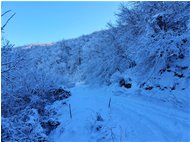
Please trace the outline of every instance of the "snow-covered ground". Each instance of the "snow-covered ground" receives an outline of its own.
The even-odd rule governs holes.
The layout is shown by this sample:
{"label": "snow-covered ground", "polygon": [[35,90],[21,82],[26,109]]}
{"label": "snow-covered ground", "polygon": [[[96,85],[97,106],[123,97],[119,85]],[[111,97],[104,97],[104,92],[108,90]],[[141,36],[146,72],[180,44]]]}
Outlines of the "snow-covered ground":
{"label": "snow-covered ground", "polygon": [[[77,142],[100,141],[122,141],[120,142],[128,141],[171,141],[169,142],[178,141],[184,142],[190,140],[190,135],[189,130],[190,126],[189,115],[189,110],[180,109],[159,101],[155,102],[151,99],[146,99],[146,97],[142,96],[140,91],[133,91],[128,94],[125,94],[120,91],[114,91],[113,92],[114,88],[106,87],[91,87],[83,85],[79,85],[72,88],[71,91],[72,95],[67,101],[67,107],[65,107],[65,104],[59,102],[53,105],[54,109],[59,110],[59,120],[61,124],[58,128],[53,131],[50,136],[53,141],[58,142]],[[72,118],[70,118],[68,103],[71,105],[72,114]]]}

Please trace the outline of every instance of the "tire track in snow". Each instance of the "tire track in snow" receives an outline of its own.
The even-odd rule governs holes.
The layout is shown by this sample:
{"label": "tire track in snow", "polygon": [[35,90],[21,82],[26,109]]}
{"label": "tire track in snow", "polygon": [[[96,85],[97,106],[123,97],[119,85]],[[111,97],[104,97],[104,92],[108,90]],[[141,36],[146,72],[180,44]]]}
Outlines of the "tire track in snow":
{"label": "tire track in snow", "polygon": [[[176,121],[181,127],[181,129],[185,127],[188,128],[188,123],[183,122],[185,123],[180,122],[179,124],[179,120],[177,121],[174,119],[170,117],[170,119],[166,118],[164,115],[160,115],[160,112],[154,111],[151,109],[147,109],[149,108],[145,106],[141,107],[137,106],[137,104],[128,101],[124,99],[122,100],[120,99],[116,104],[116,105],[121,107],[121,108],[126,110],[127,111],[131,111],[131,114],[137,114],[137,117],[141,116],[141,118],[147,122],[147,124],[151,126],[151,127],[154,126],[154,131],[156,130],[158,132],[158,128],[160,129],[159,131],[161,131],[161,134],[165,135],[165,139],[166,138],[168,137],[164,134],[166,134],[170,136],[167,138],[173,138],[172,140],[176,139],[173,137],[179,138],[178,137],[178,134],[174,132],[176,132],[176,130],[173,131],[171,128],[175,129],[175,126],[174,128]],[[168,124],[168,128],[167,126]],[[127,105],[124,105],[125,104]],[[159,121],[160,120],[162,121]],[[173,136],[174,134],[174,137]]]}
{"label": "tire track in snow", "polygon": [[[172,122],[174,123],[176,122],[180,124],[181,126],[189,128],[189,119],[188,117],[189,115],[183,112],[180,112],[173,109],[163,108],[164,107],[160,108],[154,105],[149,105],[137,102],[138,101],[130,101],[129,99],[128,104],[134,105],[132,106],[135,106],[131,109],[136,108],[140,110],[145,110],[143,115],[147,115],[149,118],[150,116],[149,114],[151,114],[151,118],[152,117],[156,118],[156,119],[160,118],[160,120],[164,120],[166,122],[167,120],[167,124],[171,124]],[[170,115],[168,115],[168,112],[169,110]],[[183,116],[187,117],[188,118],[183,118],[185,117]],[[168,111],[166,111],[167,109],[168,109]],[[149,113],[145,113],[148,112],[149,112]],[[180,113],[180,117],[179,115]],[[181,117],[182,115],[183,117]]]}
{"label": "tire track in snow", "polygon": [[[162,116],[171,118],[172,119],[176,119],[176,120],[188,122],[189,121],[189,117],[188,114],[184,113],[186,112],[180,112],[182,111],[175,110],[175,111],[174,113],[174,109],[170,108],[166,108],[168,109],[161,107],[159,107],[154,105],[150,105],[146,103],[147,104],[140,103],[140,101],[138,101],[138,102],[131,99],[128,100],[127,98],[128,102],[128,103],[132,103],[132,104],[137,106],[138,107],[142,108],[142,107],[151,111],[152,112],[160,113]],[[170,112],[170,115],[168,115],[168,111],[165,110],[169,109],[168,110],[170,109],[173,113]],[[186,116],[186,118],[182,118],[181,116]],[[185,114],[187,115],[184,115]]]}
{"label": "tire track in snow", "polygon": [[[117,105],[116,109],[120,111],[117,111],[118,114],[123,114],[121,115],[125,114],[125,118],[130,117],[128,116],[132,116],[130,120],[130,125],[132,125],[134,130],[136,131],[137,127],[139,129],[137,133],[136,139],[137,138],[138,138],[139,133],[142,133],[145,137],[145,134],[147,130],[149,131],[151,130],[150,134],[154,141],[160,139],[160,136],[162,136],[162,139],[167,140],[168,140],[168,138],[165,134],[167,133],[163,132],[163,128],[158,125],[160,124],[158,124],[142,114],[137,111],[133,111],[135,110],[130,108],[122,104],[117,104]],[[149,139],[144,139],[147,140]]]}

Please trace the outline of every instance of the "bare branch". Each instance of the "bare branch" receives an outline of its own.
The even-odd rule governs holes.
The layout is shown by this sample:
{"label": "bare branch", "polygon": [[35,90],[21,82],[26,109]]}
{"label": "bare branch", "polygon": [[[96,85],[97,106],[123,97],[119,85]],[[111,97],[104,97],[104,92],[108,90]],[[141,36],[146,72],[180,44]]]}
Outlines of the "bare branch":
{"label": "bare branch", "polygon": [[2,14],[1,13],[1,17],[8,13],[9,12],[11,12],[11,10],[9,10],[7,11]]}
{"label": "bare branch", "polygon": [[14,16],[16,13],[14,13],[6,22],[1,28],[1,31],[3,31],[5,27],[8,23]]}

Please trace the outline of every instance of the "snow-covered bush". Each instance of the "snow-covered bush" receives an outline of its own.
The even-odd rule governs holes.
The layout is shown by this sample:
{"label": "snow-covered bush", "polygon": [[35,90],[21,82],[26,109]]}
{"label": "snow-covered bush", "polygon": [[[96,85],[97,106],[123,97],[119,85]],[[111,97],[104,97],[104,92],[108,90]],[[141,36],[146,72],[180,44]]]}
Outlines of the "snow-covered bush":
{"label": "snow-covered bush", "polygon": [[[53,72],[46,72],[43,62],[44,64],[43,58],[38,57],[28,58],[34,56],[27,50],[20,50],[19,48],[11,49],[7,48],[3,49],[2,56],[2,103],[2,141],[32,141],[36,142],[41,141],[48,141],[48,134],[59,125],[59,121],[53,120],[55,112],[50,112],[50,110],[46,110],[45,107],[46,105],[51,104],[56,101],[65,99],[70,96],[70,92],[66,91],[61,88],[57,78],[51,74]],[[47,121],[47,127],[44,127],[44,125]]]}
{"label": "snow-covered bush", "polygon": [[2,140],[5,141],[9,142],[14,141],[32,141],[36,142],[41,141],[47,141],[47,137],[43,129],[40,124],[40,117],[36,109],[26,108],[25,109],[18,111],[20,112],[16,115],[12,115],[11,117],[2,117]]}
{"label": "snow-covered bush", "polygon": [[59,89],[50,90],[46,92],[42,95],[41,94],[40,90],[35,90],[31,95],[29,94],[24,94],[19,96],[19,98],[11,98],[8,96],[4,96],[4,98],[8,98],[6,100],[2,100],[2,140],[5,141],[29,141],[27,140],[39,142],[40,141],[48,141],[48,136],[50,132],[60,125],[60,122],[56,120],[56,112],[52,110],[46,109],[46,106],[52,104],[56,101],[63,100],[71,96],[70,92],[66,91],[63,89],[59,88]]}
{"label": "snow-covered bush", "polygon": [[[120,11],[117,15],[118,17],[117,25],[116,25],[118,32],[117,38],[123,49],[127,54],[130,58],[134,60],[136,64],[136,70],[140,70],[139,76],[147,78],[143,81],[147,81],[154,77],[154,75],[158,75],[159,70],[164,67],[172,61],[175,62],[176,60],[184,58],[187,51],[187,45],[189,40],[188,36],[189,32],[188,23],[189,25],[190,11],[190,2],[133,2],[130,8],[127,3],[121,6]],[[133,32],[134,30],[140,33]]]}

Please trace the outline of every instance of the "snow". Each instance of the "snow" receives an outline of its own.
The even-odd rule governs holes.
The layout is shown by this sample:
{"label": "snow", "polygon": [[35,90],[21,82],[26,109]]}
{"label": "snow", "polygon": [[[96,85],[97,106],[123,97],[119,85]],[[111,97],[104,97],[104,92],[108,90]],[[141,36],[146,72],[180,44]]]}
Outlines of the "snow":
{"label": "snow", "polygon": [[[61,125],[49,136],[56,142],[64,141],[69,142],[106,141],[172,141],[189,141],[190,135],[189,130],[190,126],[189,117],[189,111],[183,111],[158,101],[156,103],[150,99],[149,100],[142,96],[139,91],[133,91],[127,95],[120,91],[120,95],[116,95],[115,96],[116,92],[114,92],[115,88],[105,87],[95,87],[84,85],[78,85],[78,86],[71,88],[72,97],[69,98],[68,102],[71,106],[72,114],[72,118],[69,117],[69,108],[66,110],[65,108],[61,109],[59,105],[58,108],[61,115],[59,118]],[[97,113],[102,117],[102,121],[97,121]],[[110,97],[111,98],[110,109],[108,106]],[[101,127],[98,131],[98,127]]]}
{"label": "snow", "polygon": [[[166,141],[171,142],[176,141],[183,142],[190,141],[190,98],[189,94],[190,90],[190,30],[189,22],[190,14],[190,4],[186,2],[137,2],[135,8],[129,10],[123,5],[118,15],[117,24],[110,27],[109,29],[96,32],[73,39],[59,41],[54,43],[44,44],[32,44],[16,48],[2,48],[2,140],[5,141],[25,141],[76,142],[106,142],[145,141]],[[71,119],[69,106],[71,106]],[[160,20],[159,15],[163,17]],[[127,84],[132,87],[127,87]],[[62,92],[67,92],[67,95]]]}

